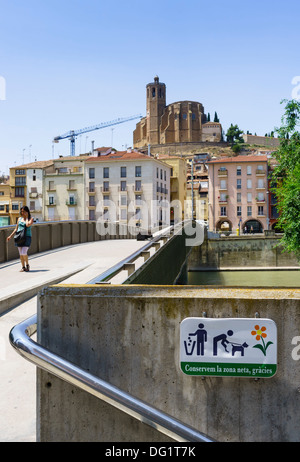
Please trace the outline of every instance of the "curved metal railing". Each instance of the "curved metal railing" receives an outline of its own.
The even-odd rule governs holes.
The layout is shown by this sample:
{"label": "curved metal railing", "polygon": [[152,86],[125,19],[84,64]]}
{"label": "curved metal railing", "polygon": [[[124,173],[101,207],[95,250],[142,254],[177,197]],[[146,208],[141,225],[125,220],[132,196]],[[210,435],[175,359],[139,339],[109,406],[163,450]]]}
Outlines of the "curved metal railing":
{"label": "curved metal railing", "polygon": [[74,385],[83,390],[112,405],[142,422],[147,424],[177,441],[200,442],[214,442],[209,437],[175,419],[172,417],[110,384],[80,368],[67,360],[43,347],[30,338],[37,331],[37,315],[34,315],[16,326],[10,331],[9,338],[11,344],[21,356],[25,358],[37,366],[67,382]]}
{"label": "curved metal railing", "polygon": [[[37,315],[34,315],[11,329],[9,336],[10,343],[20,355],[40,368],[85,391],[108,403],[131,416],[163,433],[176,441],[201,442],[213,442],[213,440],[206,435],[146,403],[138,399],[79,367],[40,345],[31,338],[35,333],[37,329]],[[87,284],[106,282],[121,270],[125,264],[134,260],[144,251],[150,248],[154,243],[163,238],[165,234],[161,233],[136,252],[127,258],[103,273]],[[172,233],[176,233],[177,228],[172,230]]]}

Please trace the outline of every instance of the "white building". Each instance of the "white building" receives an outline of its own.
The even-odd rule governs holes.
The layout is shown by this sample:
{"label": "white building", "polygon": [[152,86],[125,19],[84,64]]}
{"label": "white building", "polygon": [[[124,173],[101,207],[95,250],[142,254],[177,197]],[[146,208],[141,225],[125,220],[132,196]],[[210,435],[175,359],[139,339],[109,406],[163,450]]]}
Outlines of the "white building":
{"label": "white building", "polygon": [[162,223],[168,223],[170,218],[169,204],[170,200],[170,179],[171,167],[163,162],[150,156],[145,155],[137,151],[127,150],[129,151],[113,151],[106,155],[90,157],[85,161],[86,206],[85,219],[115,222],[145,230],[153,230]]}

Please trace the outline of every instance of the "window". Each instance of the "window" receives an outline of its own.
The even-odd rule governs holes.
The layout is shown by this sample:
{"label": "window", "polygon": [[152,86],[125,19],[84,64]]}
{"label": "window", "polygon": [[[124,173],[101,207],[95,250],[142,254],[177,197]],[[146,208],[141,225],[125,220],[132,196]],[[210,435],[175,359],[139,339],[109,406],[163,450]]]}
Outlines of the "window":
{"label": "window", "polygon": [[220,201],[223,202],[227,201],[227,194],[225,193],[221,193],[220,196]]}
{"label": "window", "polygon": [[220,183],[220,189],[227,189],[227,184],[226,180],[221,180]]}
{"label": "window", "polygon": [[252,173],[252,166],[247,166],[247,175],[251,175]]}
{"label": "window", "polygon": [[12,210],[19,210],[19,204],[17,203],[13,203],[12,206]]}
{"label": "window", "polygon": [[247,193],[247,202],[252,202],[252,193]]}
{"label": "window", "polygon": [[121,220],[126,220],[127,218],[127,209],[121,209]]}
{"label": "window", "polygon": [[252,216],[252,206],[247,206],[247,216]]}
{"label": "window", "polygon": [[22,185],[26,185],[26,177],[16,177],[15,180],[15,185],[17,186]]}
{"label": "window", "polygon": [[237,193],[237,202],[241,202],[241,193]]}
{"label": "window", "polygon": [[109,183],[108,181],[104,181],[103,184],[103,190],[104,192],[108,192],[109,190]]}
{"label": "window", "polygon": [[54,185],[54,181],[49,181],[49,185],[48,190],[50,190],[50,191],[55,189]]}
{"label": "window", "polygon": [[184,112],[182,116],[183,120],[186,120],[187,118],[187,114],[185,113]]}
{"label": "window", "polygon": [[93,196],[89,196],[89,206],[95,206],[95,197]]}
{"label": "window", "polygon": [[262,179],[258,179],[257,188],[259,189],[263,189],[264,187],[264,180]]}
{"label": "window", "polygon": [[242,214],[241,206],[237,206],[237,216],[241,216]]}
{"label": "window", "polygon": [[257,198],[258,201],[264,201],[264,193],[263,192],[259,192]]}
{"label": "window", "polygon": [[136,194],[135,199],[136,205],[142,205],[142,195],[140,194]]}
{"label": "window", "polygon": [[121,191],[126,191],[127,189],[126,181],[121,181]]}
{"label": "window", "polygon": [[126,173],[126,167],[121,167],[120,170],[120,174],[121,178],[126,178],[127,174]]}
{"label": "window", "polygon": [[25,175],[25,169],[17,169],[15,172],[16,175]]}
{"label": "window", "polygon": [[247,179],[247,189],[252,189],[252,180],[251,179]]}
{"label": "window", "polygon": [[49,205],[54,205],[55,201],[54,203],[54,196],[49,196]]}
{"label": "window", "polygon": [[24,197],[24,187],[16,187],[15,190],[15,197]]}
{"label": "window", "polygon": [[135,191],[141,191],[142,187],[141,186],[141,180],[136,180],[135,183]]}
{"label": "window", "polygon": [[36,175],[33,175],[33,181],[36,181]]}
{"label": "window", "polygon": [[140,177],[142,176],[141,171],[141,169],[142,171],[141,166],[136,166],[135,169],[135,177]]}
{"label": "window", "polygon": [[159,168],[157,168],[156,171],[156,177],[158,180],[159,176]]}
{"label": "window", "polygon": [[221,206],[221,211],[220,216],[227,216],[227,213],[226,206]]}
{"label": "window", "polygon": [[89,168],[89,179],[94,179],[95,177],[95,168]]}
{"label": "window", "polygon": [[121,206],[126,206],[127,204],[127,196],[125,195],[121,195],[120,200]]}
{"label": "window", "polygon": [[241,166],[237,166],[237,175],[240,176],[241,174]]}
{"label": "window", "polygon": [[166,171],[164,171],[164,181],[166,181]]}
{"label": "window", "polygon": [[109,178],[109,167],[104,167],[103,170],[103,178]]}
{"label": "window", "polygon": [[89,220],[95,220],[95,210],[89,210]]}
{"label": "window", "polygon": [[241,189],[241,179],[237,179],[237,189]]}
{"label": "window", "polygon": [[75,199],[74,195],[70,195],[69,198],[69,204],[71,205],[75,205]]}
{"label": "window", "polygon": [[155,95],[155,87],[153,87],[152,90],[152,96],[154,99]]}
{"label": "window", "polygon": [[264,206],[258,206],[258,216],[263,216],[264,214]]}
{"label": "window", "polygon": [[69,189],[75,189],[75,180],[69,180]]}
{"label": "window", "polygon": [[30,211],[34,211],[35,209],[35,201],[30,201],[30,207],[29,205]]}
{"label": "window", "polygon": [[89,192],[95,192],[95,182],[89,182]]}

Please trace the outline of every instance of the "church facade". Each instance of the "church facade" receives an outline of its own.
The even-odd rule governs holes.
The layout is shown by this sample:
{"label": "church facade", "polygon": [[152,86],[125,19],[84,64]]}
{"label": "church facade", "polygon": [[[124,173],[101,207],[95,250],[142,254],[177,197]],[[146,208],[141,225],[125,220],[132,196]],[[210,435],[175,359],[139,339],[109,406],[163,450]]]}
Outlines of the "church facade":
{"label": "church facade", "polygon": [[191,101],[180,101],[166,105],[166,85],[160,82],[157,75],[153,82],[146,85],[146,116],[137,124],[133,134],[133,144],[135,148],[141,148],[150,145],[164,145],[178,143],[217,142],[222,142],[222,127],[220,123],[207,121],[202,103]]}

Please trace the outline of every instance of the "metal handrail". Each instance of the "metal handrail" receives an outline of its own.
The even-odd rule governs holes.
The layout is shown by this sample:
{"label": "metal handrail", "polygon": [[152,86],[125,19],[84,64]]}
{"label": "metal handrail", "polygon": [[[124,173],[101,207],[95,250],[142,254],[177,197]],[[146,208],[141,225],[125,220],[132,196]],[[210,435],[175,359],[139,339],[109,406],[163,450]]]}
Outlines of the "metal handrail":
{"label": "metal handrail", "polygon": [[144,246],[136,251],[132,254],[116,264],[96,277],[91,280],[86,284],[94,284],[107,283],[108,280],[113,278],[118,272],[120,272],[126,263],[130,263],[137,259],[141,254],[141,253],[146,251],[159,241],[169,234],[171,231],[175,234],[178,230],[182,228],[184,222],[180,222],[180,224],[171,227],[164,231],[160,234],[153,238]]}
{"label": "metal handrail", "polygon": [[177,441],[200,442],[213,442],[213,440],[204,434],[193,428],[188,426],[159,410],[123,391],[103,380],[89,373],[88,372],[38,344],[30,338],[37,331],[37,315],[34,315],[16,326],[10,331],[9,338],[11,344],[21,356],[33,363],[38,367],[83,390],[112,405],[142,422],[147,424]]}

